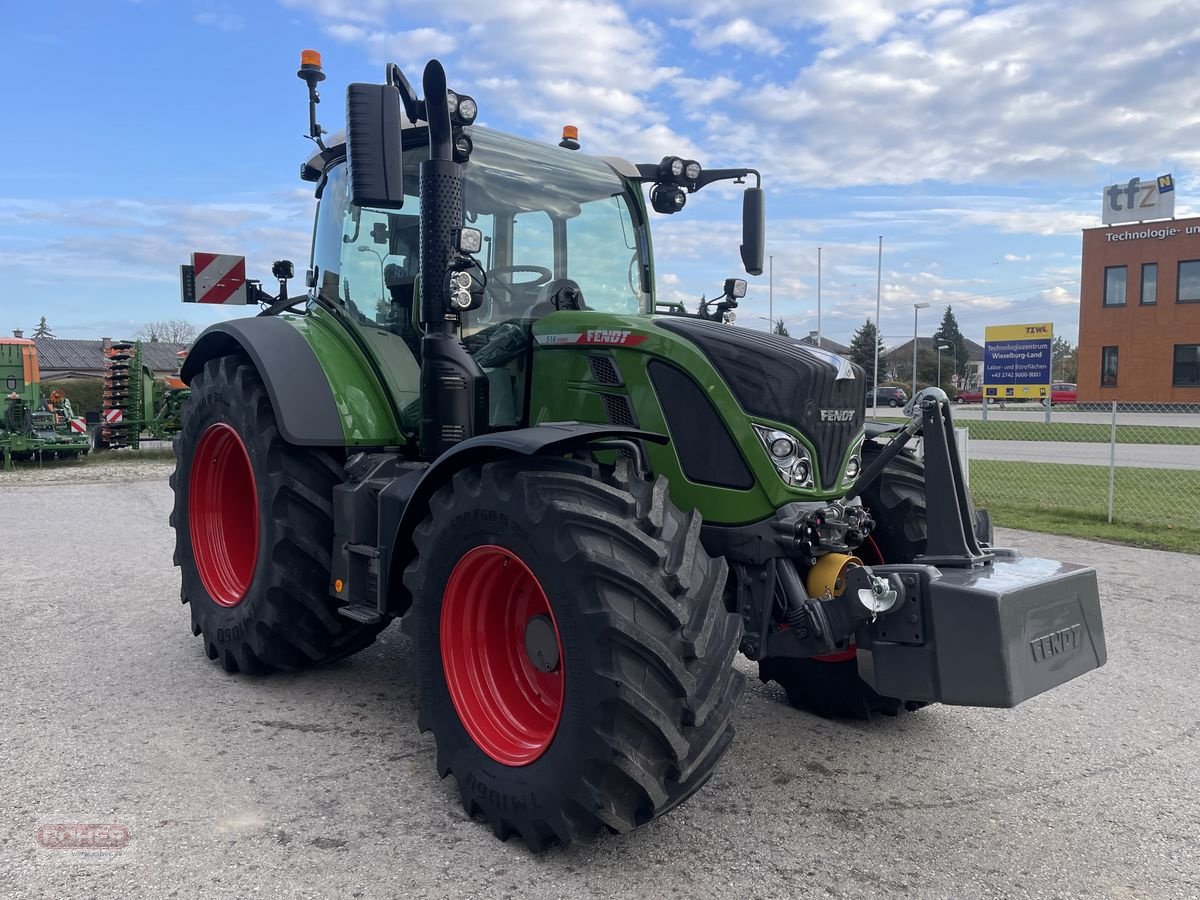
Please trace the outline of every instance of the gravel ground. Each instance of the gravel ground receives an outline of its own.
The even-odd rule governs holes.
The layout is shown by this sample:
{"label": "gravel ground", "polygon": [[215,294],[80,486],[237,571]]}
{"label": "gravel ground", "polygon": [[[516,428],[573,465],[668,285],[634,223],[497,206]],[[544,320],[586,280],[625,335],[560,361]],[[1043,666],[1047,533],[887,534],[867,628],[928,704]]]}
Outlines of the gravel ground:
{"label": "gravel ground", "polygon": [[[788,709],[778,689],[751,681],[738,711],[738,738],[708,786],[679,810],[632,833],[533,857],[515,840],[503,845],[462,812],[452,783],[435,777],[430,737],[417,733],[410,644],[396,626],[351,660],[308,673],[257,678],[229,676],[206,660],[178,600],[165,461],[0,474],[0,697],[0,897],[547,897],[679,897],[1200,898],[1200,717],[1194,684],[1197,653],[1191,640],[1196,557],[1001,530],[1000,539],[1029,553],[1095,564],[1099,568],[1111,659],[1105,668],[1009,711],[939,707],[872,723],[831,723]],[[34,840],[39,825],[72,822],[117,823],[129,829],[130,843],[119,851],[42,850]]]}

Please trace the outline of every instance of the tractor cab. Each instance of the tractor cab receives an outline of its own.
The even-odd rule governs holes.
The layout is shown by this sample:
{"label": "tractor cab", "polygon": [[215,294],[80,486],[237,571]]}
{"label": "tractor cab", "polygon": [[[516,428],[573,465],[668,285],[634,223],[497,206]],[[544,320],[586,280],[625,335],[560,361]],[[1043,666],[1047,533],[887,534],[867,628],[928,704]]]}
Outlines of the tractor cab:
{"label": "tractor cab", "polygon": [[[473,149],[463,168],[463,222],[480,233],[478,282],[482,296],[478,307],[458,313],[463,344],[488,377],[490,427],[516,426],[522,421],[532,323],[558,310],[590,310],[629,315],[650,309],[652,302],[649,237],[640,200],[609,162],[475,126],[463,130]],[[342,309],[393,374],[406,404],[417,403],[421,359],[420,280],[419,166],[430,154],[425,128],[404,129],[404,205],[398,210],[353,203],[343,145],[334,145],[319,175],[317,219],[311,265],[311,300]]]}

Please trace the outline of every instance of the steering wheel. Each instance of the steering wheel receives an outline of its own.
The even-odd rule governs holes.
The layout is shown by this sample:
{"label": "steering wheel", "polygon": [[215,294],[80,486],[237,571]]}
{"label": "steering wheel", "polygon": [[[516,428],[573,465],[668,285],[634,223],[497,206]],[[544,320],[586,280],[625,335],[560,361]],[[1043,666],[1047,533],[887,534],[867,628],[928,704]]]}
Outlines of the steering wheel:
{"label": "steering wheel", "polygon": [[[496,267],[487,271],[488,287],[495,286],[508,295],[509,302],[514,301],[516,293],[543,286],[553,279],[553,272],[549,269],[544,267],[531,265],[510,265]],[[522,273],[529,273],[537,275],[535,279],[518,283],[512,281],[508,276]]]}

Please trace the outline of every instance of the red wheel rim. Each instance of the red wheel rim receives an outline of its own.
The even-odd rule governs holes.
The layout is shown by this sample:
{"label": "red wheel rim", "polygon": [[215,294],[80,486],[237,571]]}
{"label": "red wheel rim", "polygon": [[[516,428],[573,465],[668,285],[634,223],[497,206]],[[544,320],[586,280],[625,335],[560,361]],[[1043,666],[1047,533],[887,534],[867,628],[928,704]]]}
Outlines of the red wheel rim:
{"label": "red wheel rim", "polygon": [[[440,644],[443,668],[450,696],[462,724],[476,745],[493,760],[509,766],[522,766],[537,760],[551,744],[561,718],[564,690],[564,667],[561,638],[548,599],[538,580],[520,558],[502,546],[486,545],[470,549],[455,565],[444,591],[440,621]],[[547,619],[557,648],[557,668],[543,672],[530,660],[525,633],[533,618]]]}
{"label": "red wheel rim", "polygon": [[[856,658],[857,652],[856,645],[851,641],[845,650],[834,653],[812,657],[815,661],[832,663],[849,661]],[[885,562],[882,554],[872,536],[868,535],[864,544],[858,552],[866,557],[865,549],[869,549],[874,558],[871,562],[882,566]]]}
{"label": "red wheel rim", "polygon": [[192,461],[189,485],[189,527],[193,554],[201,580],[209,596],[221,606],[232,607],[241,602],[248,590],[255,571],[258,553],[259,518],[256,486],[247,449],[237,432],[227,423],[213,423],[202,434]]}

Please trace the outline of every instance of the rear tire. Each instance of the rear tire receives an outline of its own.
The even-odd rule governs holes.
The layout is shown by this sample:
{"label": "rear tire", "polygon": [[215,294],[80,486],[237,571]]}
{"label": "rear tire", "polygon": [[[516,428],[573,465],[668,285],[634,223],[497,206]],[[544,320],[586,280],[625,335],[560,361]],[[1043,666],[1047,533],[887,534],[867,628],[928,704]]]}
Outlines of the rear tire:
{"label": "rear tire", "polygon": [[[672,809],[705,783],[733,737],[732,712],[743,681],[732,665],[740,641],[741,617],[726,610],[721,592],[728,572],[723,559],[710,559],[699,544],[700,515],[682,513],[670,503],[664,478],[651,483],[632,476],[623,461],[614,469],[579,460],[536,458],[488,463],[460,471],[430,499],[430,515],[413,534],[417,553],[403,580],[414,598],[413,621],[419,670],[420,728],[435,733],[439,775],[455,775],[464,809],[485,818],[502,841],[517,832],[532,850],[592,837],[602,827],[622,834]],[[557,669],[532,671],[534,619],[541,619],[543,656],[557,659]]]}
{"label": "rear tire", "polygon": [[282,440],[263,382],[248,358],[228,356],[208,361],[193,380],[174,447],[177,463],[170,481],[176,499],[170,521],[176,532],[175,562],[181,569],[181,601],[190,605],[192,632],[203,640],[206,654],[230,672],[259,673],[274,669],[294,670],[346,657],[370,644],[383,626],[359,624],[337,614],[339,602],[328,594],[333,534],[332,491],[342,478],[341,465],[324,450],[292,446]]}

